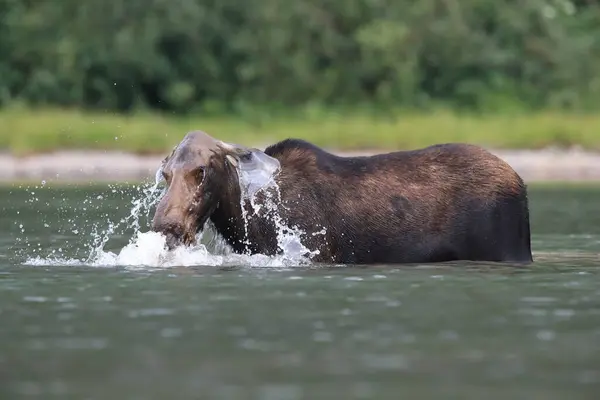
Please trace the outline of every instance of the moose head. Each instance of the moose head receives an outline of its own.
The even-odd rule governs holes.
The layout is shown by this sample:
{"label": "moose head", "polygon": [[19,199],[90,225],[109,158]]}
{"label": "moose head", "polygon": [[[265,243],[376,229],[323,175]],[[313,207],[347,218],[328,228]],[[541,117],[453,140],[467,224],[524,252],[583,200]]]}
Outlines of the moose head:
{"label": "moose head", "polygon": [[[251,196],[270,181],[280,168],[279,162],[258,149],[249,148],[217,140],[202,131],[193,131],[188,133],[170,155],[164,159],[161,168],[161,173],[167,185],[167,190],[157,207],[152,223],[152,229],[165,235],[168,248],[172,249],[180,245],[190,245],[194,244],[197,233],[202,230],[206,222],[221,205],[240,205],[240,195],[245,194]],[[239,187],[241,181],[244,187]]]}

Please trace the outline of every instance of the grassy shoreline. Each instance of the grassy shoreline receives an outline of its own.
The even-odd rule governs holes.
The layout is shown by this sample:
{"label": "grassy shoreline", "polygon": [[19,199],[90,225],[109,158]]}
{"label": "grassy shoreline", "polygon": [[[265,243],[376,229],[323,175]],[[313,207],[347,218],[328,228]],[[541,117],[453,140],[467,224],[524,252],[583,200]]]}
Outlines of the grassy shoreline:
{"label": "grassy shoreline", "polygon": [[246,117],[238,116],[205,116],[177,117],[143,113],[127,116],[114,114],[85,112],[76,110],[6,108],[0,110],[0,149],[19,156],[63,150],[95,150],[122,151],[140,154],[158,154],[169,150],[191,129],[202,129],[217,138],[250,146],[263,146],[288,137],[302,138],[324,147],[342,150],[408,149],[422,147],[435,143],[459,141],[474,143],[497,149],[538,149],[548,147],[580,147],[591,150],[600,150],[600,115],[547,112],[507,115],[461,115],[445,111],[425,114],[409,113],[386,114],[377,118],[366,113],[340,113],[326,112],[271,116],[265,114]]}

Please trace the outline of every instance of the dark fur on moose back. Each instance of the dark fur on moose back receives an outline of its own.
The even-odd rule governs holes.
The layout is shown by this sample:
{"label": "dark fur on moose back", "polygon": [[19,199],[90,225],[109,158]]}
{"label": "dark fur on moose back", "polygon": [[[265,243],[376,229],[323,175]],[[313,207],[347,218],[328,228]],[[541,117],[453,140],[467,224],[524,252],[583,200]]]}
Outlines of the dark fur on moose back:
{"label": "dark fur on moose back", "polygon": [[[280,214],[289,226],[297,226],[304,231],[303,244],[311,250],[319,249],[320,253],[313,261],[322,262],[367,264],[380,263],[424,263],[462,260],[528,263],[532,261],[527,189],[519,175],[506,163],[482,148],[466,144],[443,144],[412,151],[401,151],[364,157],[339,157],[303,140],[288,139],[267,147],[263,153],[278,160],[282,169],[276,178],[284,207],[280,207]],[[194,217],[200,230],[209,217],[217,230],[236,252],[275,254],[277,250],[276,232],[272,220],[255,217],[249,221],[248,246],[244,243],[245,232],[240,205],[240,190],[234,166],[226,160],[225,153],[213,149],[210,157],[202,157],[205,163],[202,189],[195,195],[204,210]],[[153,229],[163,232],[174,223],[165,222],[165,210],[174,208],[167,194],[158,207]],[[326,227],[326,235],[316,234]]]}

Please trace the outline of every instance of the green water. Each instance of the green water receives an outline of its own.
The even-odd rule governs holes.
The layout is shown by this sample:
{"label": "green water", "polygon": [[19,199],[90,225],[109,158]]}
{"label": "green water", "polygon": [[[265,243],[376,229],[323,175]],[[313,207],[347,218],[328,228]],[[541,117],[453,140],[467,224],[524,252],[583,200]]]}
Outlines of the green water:
{"label": "green water", "polygon": [[[121,266],[103,267],[57,265],[31,266],[21,265],[28,258],[56,253],[65,258],[86,258],[94,223],[106,228],[106,214],[114,221],[129,213],[130,198],[121,192],[108,189],[42,189],[31,191],[4,189],[0,194],[0,398],[81,399],[245,399],[285,400],[300,399],[596,399],[600,386],[600,188],[531,188],[534,265],[524,268],[458,263],[442,266],[403,266],[292,268],[209,267],[205,266],[132,270]],[[112,238],[106,248],[118,251],[129,239],[129,230]]]}

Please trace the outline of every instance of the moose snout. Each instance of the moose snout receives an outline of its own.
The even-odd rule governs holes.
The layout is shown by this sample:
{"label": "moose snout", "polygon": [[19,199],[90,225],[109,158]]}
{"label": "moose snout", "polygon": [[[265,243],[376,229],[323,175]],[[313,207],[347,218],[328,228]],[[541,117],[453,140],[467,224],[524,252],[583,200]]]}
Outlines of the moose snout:
{"label": "moose snout", "polygon": [[184,229],[182,225],[177,223],[166,221],[167,222],[159,221],[154,221],[152,228],[155,232],[162,233],[166,238],[166,244],[168,249],[172,250],[183,242]]}

